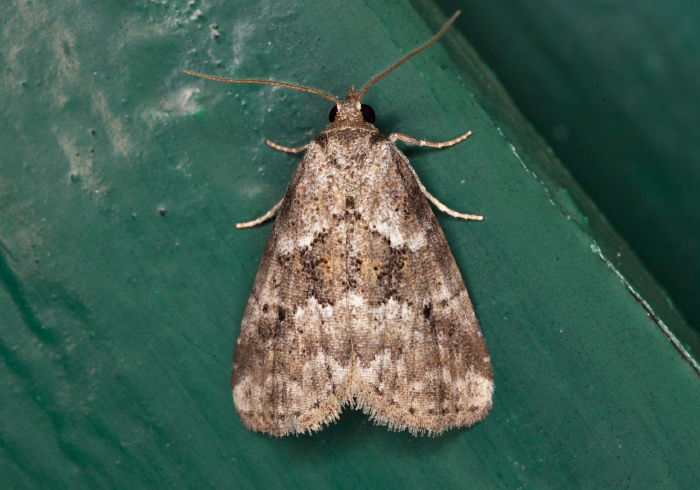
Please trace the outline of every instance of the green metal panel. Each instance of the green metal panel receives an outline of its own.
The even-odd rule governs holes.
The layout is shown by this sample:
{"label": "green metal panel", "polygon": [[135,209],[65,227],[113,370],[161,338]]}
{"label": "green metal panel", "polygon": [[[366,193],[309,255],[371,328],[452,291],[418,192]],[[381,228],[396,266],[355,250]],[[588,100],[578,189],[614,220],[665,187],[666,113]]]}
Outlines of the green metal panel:
{"label": "green metal panel", "polygon": [[[619,0],[615,1],[499,0],[441,0],[440,5],[447,12],[460,8],[465,10],[457,25],[500,79],[526,117],[549,142],[563,162],[670,295],[696,332],[700,331],[700,164],[700,125],[697,121],[700,110],[700,62],[700,3],[694,0]],[[693,346],[696,358],[700,352],[700,343]]]}
{"label": "green metal panel", "polygon": [[700,383],[696,371],[669,342],[659,325],[684,326],[639,264],[512,105],[457,31],[374,86],[365,99],[378,113],[378,127],[385,132],[402,131],[428,139],[451,138],[470,128],[475,135],[455,148],[406,150],[427,188],[452,208],[487,216],[480,224],[439,216],[479,315],[495,369],[496,392],[492,414],[472,429],[451,431],[438,438],[418,438],[376,427],[361,413],[346,410],[338,423],[314,435],[276,439],[245,430],[235,416],[228,379],[236,333],[270,226],[236,231],[234,224],[260,215],[281,198],[298,158],[265,147],[266,137],[287,145],[303,144],[324,127],[330,106],[323,98],[278,88],[219,84],[181,74],[183,68],[225,76],[261,76],[305,84],[342,96],[350,85],[358,86],[434,33],[445,19],[433,5],[389,2],[305,2],[303,6],[257,2],[14,2],[3,7],[1,168],[0,200],[0,481],[7,487],[85,488],[89,487],[342,488],[439,488],[657,486],[688,488],[698,481]]}

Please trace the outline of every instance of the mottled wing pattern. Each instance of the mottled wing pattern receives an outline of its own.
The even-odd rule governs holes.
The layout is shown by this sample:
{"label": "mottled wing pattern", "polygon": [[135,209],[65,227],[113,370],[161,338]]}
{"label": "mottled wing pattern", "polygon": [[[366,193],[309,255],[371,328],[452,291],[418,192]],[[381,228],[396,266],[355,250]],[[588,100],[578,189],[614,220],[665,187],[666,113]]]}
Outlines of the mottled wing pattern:
{"label": "mottled wing pattern", "polygon": [[337,306],[346,289],[342,258],[346,245],[344,197],[337,190],[333,167],[319,164],[327,161],[327,150],[316,143],[317,138],[310,145],[300,163],[290,184],[270,235],[244,316],[235,352],[232,380],[234,399],[238,413],[246,427],[276,435],[317,430],[338,417],[347,394],[342,392],[347,378],[351,352],[351,335],[343,309]]}
{"label": "mottled wing pattern", "polygon": [[359,405],[379,422],[397,430],[407,429],[413,433],[437,434],[451,427],[471,425],[485,417],[490,409],[493,389],[492,372],[488,351],[464,283],[438,222],[419,186],[414,172],[405,156],[389,141],[379,134],[373,146],[377,161],[371,168],[356,200],[356,219],[353,238],[348,241],[357,247],[351,252],[359,257],[351,274],[364,303],[352,332],[358,378],[353,390]]}
{"label": "mottled wing pattern", "polygon": [[439,433],[451,427],[469,425],[485,417],[491,405],[492,375],[488,353],[466,290],[444,236],[405,156],[384,136],[375,131],[347,129],[341,132],[322,133],[311,143],[294,176],[270,236],[241,327],[235,358],[232,382],[236,407],[246,427],[278,435],[315,430],[337,418],[344,404],[357,405],[379,422],[395,429],[407,429],[414,433]]}

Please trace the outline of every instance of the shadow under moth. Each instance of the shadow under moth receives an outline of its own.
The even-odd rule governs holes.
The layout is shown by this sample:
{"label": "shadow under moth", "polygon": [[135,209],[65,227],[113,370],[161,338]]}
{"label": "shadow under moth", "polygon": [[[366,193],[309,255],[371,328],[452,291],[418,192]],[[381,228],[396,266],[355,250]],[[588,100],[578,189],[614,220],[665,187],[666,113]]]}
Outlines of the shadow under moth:
{"label": "shadow under moth", "polygon": [[267,141],[268,145],[283,152],[305,152],[282,200],[265,215],[236,227],[252,227],[278,214],[268,240],[242,322],[235,352],[232,379],[234,402],[245,427],[278,436],[316,431],[338,418],[344,406],[360,408],[379,424],[417,434],[437,435],[450,428],[471,425],[484,418],[492,406],[493,376],[488,351],[461,275],[428,200],[453,217],[481,221],[481,216],[461,214],[446,207],[428,192],[395,142],[439,148],[453,145],[469,137],[471,131],[447,142],[428,142],[400,132],[386,137],[373,125],[375,113],[360,100],[374,83],[437,41],[455,20],[458,11],[430,41],[413,51],[370,81],[359,93],[351,87],[344,101],[314,88],[260,79],[229,79],[185,71],[195,76],[226,82],[276,85],[321,95],[335,104],[329,115],[330,124],[307,145],[292,149]]}

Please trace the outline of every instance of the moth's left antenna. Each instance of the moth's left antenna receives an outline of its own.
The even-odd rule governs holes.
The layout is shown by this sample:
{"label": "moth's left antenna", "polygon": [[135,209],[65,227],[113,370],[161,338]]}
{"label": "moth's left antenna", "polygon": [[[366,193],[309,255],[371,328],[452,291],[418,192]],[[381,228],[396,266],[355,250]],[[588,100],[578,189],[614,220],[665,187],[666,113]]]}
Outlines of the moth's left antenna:
{"label": "moth's left antenna", "polygon": [[312,88],[299,85],[282,82],[258,79],[237,79],[213,76],[187,70],[183,70],[184,73],[207,79],[218,81],[233,83],[245,83],[262,84],[278,86],[289,88],[319,95],[337,104],[341,102],[331,95],[322,91]]}

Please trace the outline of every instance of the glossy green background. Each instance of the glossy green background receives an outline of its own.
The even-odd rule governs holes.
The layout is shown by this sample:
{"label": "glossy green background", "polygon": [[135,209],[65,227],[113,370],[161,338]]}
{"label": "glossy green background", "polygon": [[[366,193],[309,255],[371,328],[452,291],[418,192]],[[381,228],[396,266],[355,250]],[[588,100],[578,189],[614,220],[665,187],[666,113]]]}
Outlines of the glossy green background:
{"label": "glossy green background", "polygon": [[[455,209],[486,215],[484,223],[465,222],[439,216],[479,315],[495,368],[496,390],[492,415],[470,430],[454,430],[439,438],[416,438],[375,426],[361,413],[346,411],[339,422],[315,435],[275,439],[245,430],[235,416],[228,379],[236,333],[270,226],[236,231],[233,223],[259,216],[281,197],[298,159],[263,146],[266,137],[288,145],[303,144],[324,127],[330,106],[325,99],[279,88],[220,84],[183,75],[181,68],[225,76],[264,76],[311,85],[342,96],[351,84],[358,86],[435,32],[445,18],[432,4],[395,2],[275,4],[263,2],[55,3],[36,1],[3,7],[2,148],[0,191],[0,395],[0,480],[16,487],[319,487],[362,488],[640,486],[688,487],[698,480],[700,383],[693,368],[668,341],[659,324],[684,332],[684,324],[652,281],[509,101],[457,32],[376,85],[364,100],[375,108],[381,131],[402,131],[429,139],[450,138],[472,128],[474,137],[446,150],[407,149],[407,154],[428,189]],[[630,292],[636,290],[648,304],[646,308]]]}
{"label": "glossy green background", "polygon": [[521,111],[547,141],[572,174],[667,291],[695,331],[700,331],[700,138],[700,62],[700,2],[692,0],[632,0],[563,2],[555,0],[440,0],[443,11],[464,10],[457,26],[499,78]]}

